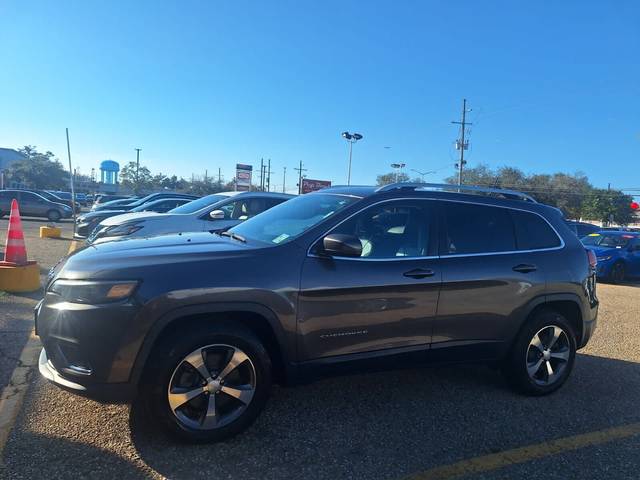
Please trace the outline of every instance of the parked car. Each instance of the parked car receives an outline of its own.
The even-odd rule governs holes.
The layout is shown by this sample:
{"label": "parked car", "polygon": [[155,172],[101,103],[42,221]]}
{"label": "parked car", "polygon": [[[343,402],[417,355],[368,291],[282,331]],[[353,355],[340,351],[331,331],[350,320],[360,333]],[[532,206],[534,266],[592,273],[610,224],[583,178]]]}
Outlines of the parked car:
{"label": "parked car", "polygon": [[118,209],[127,211],[154,200],[165,198],[183,198],[193,200],[200,197],[189,194],[166,192],[160,192],[148,195],[129,202],[122,200],[123,199],[104,203],[97,206],[92,207],[92,211],[112,210],[115,205]]}
{"label": "parked car", "polygon": [[[70,199],[64,199],[48,191],[44,190],[34,190],[28,189],[25,191],[30,191],[35,193],[55,203],[60,203],[71,207],[72,203]],[[76,202],[76,213],[80,212],[80,207]]]}
{"label": "parked car", "polygon": [[601,227],[589,223],[576,221],[566,221],[567,224],[572,231],[580,238],[595,232],[601,230]]}
{"label": "parked car", "polygon": [[142,213],[132,213],[115,216],[102,221],[89,237],[88,241],[93,244],[116,240],[154,236],[173,233],[199,231],[221,231],[236,225],[277,205],[293,197],[287,194],[262,192],[228,192],[210,195],[176,208],[165,214],[158,214],[150,212]]}
{"label": "parked car", "polygon": [[626,231],[621,231],[601,230],[600,232],[594,233],[582,238],[582,243],[595,252],[598,263],[596,272],[598,277],[609,280],[614,283],[621,283],[628,277],[640,277],[640,234]]}
{"label": "parked car", "polygon": [[[47,190],[46,192],[55,196],[56,197],[61,199],[71,206],[71,192],[59,191]],[[80,201],[78,192],[75,196],[75,204],[76,212],[81,211],[82,202]]]}
{"label": "parked car", "polygon": [[93,204],[91,209],[94,210],[98,206],[107,202],[117,200],[130,200],[131,203],[140,197],[134,196],[122,195],[100,194],[96,194],[94,198]]}
{"label": "parked car", "polygon": [[125,198],[115,199],[100,203],[94,202],[90,210],[91,212],[96,211],[100,209],[107,210],[112,210],[124,205],[127,205],[139,200],[139,197],[127,197]]}
{"label": "parked car", "polygon": [[19,205],[20,215],[27,217],[41,217],[46,218],[52,222],[56,222],[63,218],[68,218],[72,216],[72,211],[70,207],[61,203],[54,202],[34,192],[23,190],[14,190],[9,189],[5,190],[0,190],[0,218],[4,215],[10,213],[12,199],[16,199]]}
{"label": "parked car", "polygon": [[[85,213],[76,219],[76,229],[75,238],[79,239],[83,239],[87,238],[100,222],[108,218],[127,212],[124,210],[103,210]],[[146,203],[132,209],[131,212],[148,212],[165,213],[175,208],[190,202],[193,200],[186,198],[162,198]]]}
{"label": "parked car", "polygon": [[[557,390],[569,377],[578,350],[586,345],[595,328],[598,308],[593,251],[589,253],[566,225],[558,211],[515,192],[454,186],[467,194],[453,192],[450,185],[426,188],[409,184],[380,187],[334,187],[296,197],[219,234],[202,232],[97,244],[74,252],[50,272],[43,301],[36,308],[36,330],[44,345],[38,365],[43,376],[69,390],[100,399],[136,399],[137,406],[170,433],[189,441],[218,441],[247,429],[263,409],[273,382],[295,383],[331,369],[383,366],[458,361],[490,361],[501,365],[511,385],[528,394],[543,395]],[[586,395],[592,385],[582,385]]]}

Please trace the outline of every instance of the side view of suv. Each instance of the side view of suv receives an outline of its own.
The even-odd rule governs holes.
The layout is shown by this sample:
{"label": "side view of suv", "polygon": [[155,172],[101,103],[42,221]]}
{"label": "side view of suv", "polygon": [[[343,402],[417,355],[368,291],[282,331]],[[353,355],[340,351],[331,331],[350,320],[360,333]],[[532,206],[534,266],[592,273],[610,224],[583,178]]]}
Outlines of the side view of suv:
{"label": "side view of suv", "polygon": [[12,199],[17,199],[19,206],[21,215],[29,217],[41,217],[46,218],[52,222],[56,222],[63,218],[70,218],[73,214],[70,206],[49,199],[35,192],[24,190],[0,190],[0,217],[10,212]]}
{"label": "side view of suv", "polygon": [[296,197],[219,234],[204,232],[96,244],[73,253],[51,271],[44,298],[36,309],[36,329],[44,345],[39,362],[40,374],[65,388],[97,399],[135,401],[172,435],[194,442],[223,440],[246,429],[264,408],[273,382],[293,383],[332,371],[404,363],[411,365],[454,361],[499,363],[511,385],[525,394],[547,395],[563,385],[571,373],[577,350],[585,346],[595,329],[598,309],[595,278],[595,260],[566,225],[560,212],[518,192],[455,186],[401,183],[382,187],[334,187]]}

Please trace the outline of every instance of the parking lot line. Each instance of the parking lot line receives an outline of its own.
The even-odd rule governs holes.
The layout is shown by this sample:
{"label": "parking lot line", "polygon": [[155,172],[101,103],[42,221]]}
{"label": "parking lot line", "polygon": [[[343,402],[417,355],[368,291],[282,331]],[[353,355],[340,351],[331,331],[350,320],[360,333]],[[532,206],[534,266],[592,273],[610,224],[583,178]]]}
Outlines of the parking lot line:
{"label": "parking lot line", "polygon": [[451,464],[437,467],[406,477],[406,480],[448,480],[465,476],[492,471],[512,465],[524,463],[549,456],[631,437],[640,434],[640,422],[639,422],[573,436],[565,437],[496,453],[464,460]]}
{"label": "parking lot line", "polygon": [[80,247],[80,242],[76,241],[77,240],[72,240],[69,247],[68,254],[70,254]]}

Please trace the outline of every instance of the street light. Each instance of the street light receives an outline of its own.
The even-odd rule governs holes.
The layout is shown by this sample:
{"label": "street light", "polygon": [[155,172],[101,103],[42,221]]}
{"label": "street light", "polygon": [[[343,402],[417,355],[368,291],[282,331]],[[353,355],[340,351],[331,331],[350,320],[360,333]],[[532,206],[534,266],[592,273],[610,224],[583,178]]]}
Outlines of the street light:
{"label": "street light", "polygon": [[392,168],[396,169],[396,183],[400,182],[399,181],[399,174],[401,173],[401,169],[405,167],[407,165],[404,163],[392,163],[391,166]]}
{"label": "street light", "polygon": [[353,144],[362,139],[363,135],[356,133],[351,134],[347,131],[341,133],[341,135],[349,144],[349,161],[348,176],[348,180],[347,184],[350,185],[351,168],[352,158],[352,148]]}
{"label": "street light", "polygon": [[415,169],[411,169],[412,172],[414,172],[418,173],[421,177],[421,183],[425,183],[424,180],[424,176],[428,174],[432,174],[437,172],[435,171],[430,171],[422,172]]}

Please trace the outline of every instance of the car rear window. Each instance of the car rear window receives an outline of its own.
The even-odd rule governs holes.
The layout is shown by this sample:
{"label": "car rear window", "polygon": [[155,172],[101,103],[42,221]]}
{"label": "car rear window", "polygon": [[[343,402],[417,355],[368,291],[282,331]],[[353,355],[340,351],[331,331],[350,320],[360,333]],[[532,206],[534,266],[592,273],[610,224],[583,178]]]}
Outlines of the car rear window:
{"label": "car rear window", "polygon": [[445,242],[443,255],[464,254],[477,254],[510,251],[516,250],[516,246],[513,222],[508,209],[473,204],[450,202],[444,202],[446,244]]}
{"label": "car rear window", "polygon": [[510,210],[514,221],[517,247],[518,250],[530,250],[559,247],[562,244],[558,236],[550,226],[543,218],[536,214],[517,210]]}

